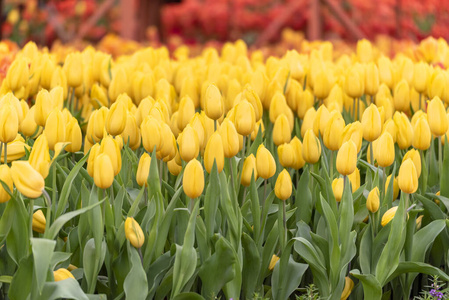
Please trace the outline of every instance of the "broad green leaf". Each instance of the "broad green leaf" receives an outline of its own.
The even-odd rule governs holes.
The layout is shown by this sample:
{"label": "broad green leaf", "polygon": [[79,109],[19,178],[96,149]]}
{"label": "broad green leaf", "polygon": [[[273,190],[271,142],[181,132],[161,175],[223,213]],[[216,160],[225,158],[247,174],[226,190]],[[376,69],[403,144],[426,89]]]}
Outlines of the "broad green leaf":
{"label": "broad green leaf", "polygon": [[382,288],[379,282],[374,275],[370,274],[360,274],[359,275],[358,270],[353,270],[350,274],[361,281],[363,286],[364,295],[364,299],[367,300],[380,300],[382,296]]}
{"label": "broad green leaf", "polygon": [[242,289],[244,294],[246,298],[250,299],[254,294],[256,287],[257,282],[257,278],[260,272],[261,264],[261,260],[260,256],[259,251],[255,242],[247,233],[243,233],[242,237],[243,257],[242,283]]}
{"label": "broad green leaf", "polygon": [[212,238],[214,231],[216,219],[216,213],[220,200],[220,184],[216,162],[214,162],[209,178],[209,183],[207,186],[206,193],[204,199],[204,210],[206,231],[206,235],[208,240]]}
{"label": "broad green leaf", "polygon": [[296,190],[295,201],[295,207],[297,208],[296,213],[296,222],[300,221],[304,221],[307,225],[310,222],[312,216],[313,208],[313,202],[312,195],[310,191],[309,186],[310,172],[308,171],[308,167],[306,167],[303,172],[301,176]]}
{"label": "broad green leaf", "polygon": [[144,270],[142,266],[142,262],[138,253],[138,251],[127,242],[129,260],[131,263],[131,268],[124,282],[124,288],[125,294],[127,299],[146,299],[148,292],[148,286],[147,277]]}
{"label": "broad green leaf", "polygon": [[12,279],[8,294],[9,298],[13,300],[26,299],[30,296],[32,289],[33,271],[34,265],[34,261],[32,255],[30,255],[25,258],[21,260],[19,266]]}
{"label": "broad green leaf", "polygon": [[177,295],[177,296],[172,299],[174,300],[202,300],[206,299],[204,298],[200,295],[196,293],[192,292],[185,292],[187,293],[182,293]]}
{"label": "broad green leaf", "polygon": [[83,291],[77,281],[72,278],[69,278],[64,280],[56,282],[46,282],[44,286],[42,294],[38,299],[45,300],[51,300],[64,298],[86,300],[90,298],[86,295]]}
{"label": "broad green leaf", "polygon": [[56,241],[45,239],[31,238],[31,244],[34,261],[34,273],[37,284],[37,288],[40,295],[41,292],[46,279],[50,264],[53,252],[56,245]]}
{"label": "broad green leaf", "polygon": [[106,244],[104,241],[101,245],[100,251],[101,256],[97,258],[94,239],[92,237],[86,244],[84,248],[83,257],[83,266],[86,282],[87,280],[88,292],[91,295],[95,290],[98,273],[100,268],[103,263],[106,252]]}

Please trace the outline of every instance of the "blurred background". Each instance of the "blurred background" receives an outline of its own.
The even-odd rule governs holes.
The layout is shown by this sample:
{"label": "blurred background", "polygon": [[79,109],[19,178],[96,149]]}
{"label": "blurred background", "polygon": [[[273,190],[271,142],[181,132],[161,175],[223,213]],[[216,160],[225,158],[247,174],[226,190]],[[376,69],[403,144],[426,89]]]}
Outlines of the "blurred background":
{"label": "blurred background", "polygon": [[247,0],[1,0],[1,34],[3,39],[8,39],[20,46],[31,40],[42,46],[55,47],[62,43],[80,47],[92,42],[111,52],[129,53],[144,45],[166,44],[172,50],[184,44],[193,48],[208,44],[221,44],[230,40],[242,39],[251,47],[273,47],[290,48],[299,47],[305,39],[309,40],[324,39],[335,41],[351,42],[364,37],[382,43],[392,37],[396,39],[417,42],[428,36],[449,38],[449,1],[443,0]]}

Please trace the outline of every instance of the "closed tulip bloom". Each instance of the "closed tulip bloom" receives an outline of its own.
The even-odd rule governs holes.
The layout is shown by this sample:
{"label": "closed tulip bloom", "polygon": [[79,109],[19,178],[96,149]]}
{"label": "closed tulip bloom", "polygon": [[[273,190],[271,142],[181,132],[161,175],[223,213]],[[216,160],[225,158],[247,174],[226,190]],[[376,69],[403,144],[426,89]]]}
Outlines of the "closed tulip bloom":
{"label": "closed tulip bloom", "polygon": [[256,124],[254,129],[252,133],[251,134],[251,139],[253,142],[256,138],[258,134],[259,130],[261,130],[262,134],[262,138],[264,135],[265,130],[264,123],[260,119]]}
{"label": "closed tulip bloom", "polygon": [[359,152],[361,148],[362,144],[363,136],[363,129],[361,123],[357,121],[346,125],[342,133],[341,142],[341,143],[348,142],[346,141],[352,140],[356,146],[357,148],[357,152]]}
{"label": "closed tulip bloom", "polygon": [[174,176],[178,176],[181,172],[183,167],[177,164],[175,159],[173,159],[168,162],[167,163],[168,169],[171,175],[172,174]]}
{"label": "closed tulip bloom", "polygon": [[446,98],[444,96],[446,93],[447,88],[446,86],[447,78],[446,74],[442,72],[443,71],[436,69],[431,75],[428,80],[427,85],[427,91],[428,97],[432,99],[436,97],[442,99]]}
{"label": "closed tulip bloom", "polygon": [[291,195],[292,191],[292,181],[290,175],[286,169],[284,169],[284,170],[280,172],[277,178],[275,185],[275,194],[277,198],[283,201],[287,200]]}
{"label": "closed tulip bloom", "polygon": [[317,111],[312,107],[306,111],[303,121],[303,122],[301,126],[301,136],[304,137],[306,132],[308,129],[312,129],[313,131],[314,125],[314,121],[316,117],[317,113]]}
{"label": "closed tulip bloom", "polygon": [[382,227],[386,226],[394,217],[398,208],[398,206],[395,206],[386,211],[382,217],[381,222]]}
{"label": "closed tulip bloom", "polygon": [[344,179],[342,178],[335,178],[332,182],[332,188],[334,196],[337,202],[340,202],[343,194],[344,186]]}
{"label": "closed tulip bloom", "polygon": [[137,124],[135,116],[131,113],[127,112],[127,116],[125,129],[124,130],[121,134],[122,137],[125,144],[128,144],[131,149],[135,150],[140,147],[141,143],[141,135],[140,130]]}
{"label": "closed tulip bloom", "polygon": [[161,130],[161,126],[159,121],[153,117],[147,116],[142,123],[141,126],[142,143],[146,151],[152,153],[156,146],[156,151],[161,151],[163,144],[162,146]]}
{"label": "closed tulip bloom", "polygon": [[402,79],[396,86],[394,92],[394,106],[396,110],[405,112],[409,110],[410,108],[410,89],[408,84],[406,80]]}
{"label": "closed tulip bloom", "polygon": [[224,152],[225,157],[230,158],[236,155],[239,151],[240,146],[239,143],[239,137],[234,125],[228,118],[226,118],[221,125],[219,131],[220,134],[222,139]]}
{"label": "closed tulip bloom", "polygon": [[361,65],[357,63],[349,69],[349,71],[345,79],[344,90],[347,95],[352,98],[359,98],[364,94],[365,86],[365,82],[364,69]]}
{"label": "closed tulip bloom", "polygon": [[299,92],[296,111],[298,116],[300,119],[304,119],[307,111],[311,108],[313,107],[314,101],[314,97],[312,93],[307,89],[303,91],[301,87]]}
{"label": "closed tulip bloom", "polygon": [[351,182],[352,190],[353,194],[360,186],[360,172],[358,168],[356,167],[354,172],[348,176],[349,181]]}
{"label": "closed tulip bloom", "polygon": [[415,193],[418,188],[418,178],[416,169],[414,164],[411,158],[409,158],[404,161],[401,165],[399,171],[398,180],[398,184],[401,191],[408,194],[412,194]]}
{"label": "closed tulip bloom", "polygon": [[204,177],[203,168],[200,162],[196,159],[192,159],[186,166],[184,171],[183,180],[183,189],[185,193],[189,198],[194,199],[198,197],[202,194],[204,187]]}
{"label": "closed tulip bloom", "polygon": [[251,179],[254,174],[254,180],[257,180],[258,176],[256,164],[256,159],[253,154],[251,154],[246,158],[245,158],[242,169],[241,182],[242,186],[248,187],[251,183]]}
{"label": "closed tulip bloom", "polygon": [[116,176],[120,172],[122,163],[121,154],[121,148],[117,141],[111,136],[107,136],[101,141],[100,148],[100,152],[108,155],[113,168],[113,175]]}
{"label": "closed tulip bloom", "polygon": [[[396,177],[394,177],[393,184],[393,200],[398,198],[399,193],[399,188],[398,181]],[[389,186],[392,175],[389,175],[387,178],[385,185],[385,192],[386,192]]]}
{"label": "closed tulip bloom", "polygon": [[28,63],[27,59],[23,58],[18,58],[13,61],[8,70],[5,80],[8,87],[13,91],[18,91],[22,87],[26,86],[28,82],[29,78],[29,72]]}
{"label": "closed tulip bloom", "polygon": [[253,131],[256,123],[256,119],[254,109],[252,105],[247,101],[243,99],[235,108],[235,120],[234,124],[238,133],[244,136],[250,135]]}
{"label": "closed tulip bloom", "polygon": [[423,62],[419,62],[414,65],[413,81],[413,85],[415,89],[418,93],[424,93],[426,89],[429,73],[427,64]]}
{"label": "closed tulip bloom", "polygon": [[416,169],[417,177],[419,178],[421,174],[421,157],[419,151],[414,149],[410,149],[404,156],[402,162],[405,162],[408,158],[412,159]]}
{"label": "closed tulip bloom", "polygon": [[393,164],[395,156],[394,142],[392,137],[391,136],[388,132],[384,132],[376,142],[377,142],[377,147],[372,148],[377,152],[373,155],[376,159],[379,166],[383,167],[387,167]]}
{"label": "closed tulip bloom", "polygon": [[87,163],[87,171],[89,175],[93,178],[94,176],[94,168],[95,158],[101,153],[101,149],[100,144],[95,144],[91,147]]}
{"label": "closed tulip bloom", "polygon": [[255,115],[255,118],[256,122],[262,119],[263,111],[262,103],[258,95],[255,91],[250,85],[246,85],[243,92],[243,96],[253,107]]}
{"label": "closed tulip bloom", "polygon": [[29,158],[29,162],[32,167],[41,174],[44,179],[48,176],[50,164],[51,159],[50,158],[49,148],[47,139],[45,135],[40,135],[36,140],[32,148]]}
{"label": "closed tulip bloom", "polygon": [[273,254],[273,255],[270,262],[269,266],[269,270],[272,271],[274,268],[276,264],[279,260],[280,259],[277,255]]}
{"label": "closed tulip bloom", "polygon": [[380,81],[379,76],[379,71],[376,64],[372,62],[371,62],[366,66],[365,71],[365,92],[367,95],[374,96],[377,92],[379,88]]}
{"label": "closed tulip bloom", "polygon": [[348,175],[354,172],[357,162],[357,150],[356,146],[352,140],[349,141],[344,143],[341,147],[338,152],[336,161],[336,165],[338,172],[344,176]]}
{"label": "closed tulip bloom", "polygon": [[367,199],[366,205],[367,209],[372,213],[376,213],[379,208],[380,204],[379,195],[379,191],[378,187],[374,187],[370,192]]}
{"label": "closed tulip bloom", "polygon": [[414,132],[413,147],[414,147],[421,150],[426,150],[430,147],[431,139],[431,133],[429,125],[426,118],[424,117],[420,117],[422,118],[419,118],[414,127]]}
{"label": "closed tulip bloom", "polygon": [[427,109],[427,113],[429,126],[431,131],[435,136],[439,137],[443,135],[447,132],[449,126],[447,117],[446,116],[446,111],[444,107],[443,103],[438,97],[434,97],[429,103]]}
{"label": "closed tulip bloom", "polygon": [[258,176],[268,180],[270,178],[275,174],[276,170],[276,164],[274,159],[272,155],[269,150],[265,148],[266,147],[262,144],[261,144],[258,149],[256,155],[256,162],[257,172]]}
{"label": "closed tulip bloom", "polygon": [[364,139],[370,142],[371,142],[375,140],[379,137],[381,133],[382,125],[380,116],[379,111],[375,105],[371,104],[364,112],[362,118],[363,135]]}
{"label": "closed tulip bloom", "polygon": [[199,143],[198,136],[195,130],[188,124],[185,128],[182,134],[178,140],[179,148],[179,152],[182,159],[187,162],[197,157],[199,153]]}
{"label": "closed tulip bloom", "polygon": [[35,111],[35,106],[32,106],[27,113],[24,118],[19,127],[20,132],[25,136],[27,137],[31,137],[32,136],[37,132],[38,126],[35,121],[34,117]]}
{"label": "closed tulip bloom", "polygon": [[127,217],[125,221],[125,236],[132,246],[136,248],[141,248],[144,243],[145,239],[144,233],[143,232],[140,226],[135,219],[131,217]]}
{"label": "closed tulip bloom", "polygon": [[54,108],[52,97],[48,91],[44,89],[43,89],[37,94],[36,98],[35,107],[34,118],[37,125],[44,127],[47,119],[50,114]]}
{"label": "closed tulip bloom", "polygon": [[207,143],[206,136],[206,132],[203,117],[200,113],[196,113],[191,120],[189,124],[190,124],[197,134],[201,153],[203,153],[206,146],[206,141]]}
{"label": "closed tulip bloom", "polygon": [[318,108],[315,117],[313,121],[313,130],[315,135],[319,137],[319,133],[324,134],[324,130],[330,117],[330,114],[326,106],[322,105]]}
{"label": "closed tulip bloom", "polygon": [[312,164],[317,163],[321,155],[321,147],[320,142],[311,129],[309,129],[306,133],[303,140],[303,149],[302,154],[305,161]]}
{"label": "closed tulip bloom", "polygon": [[210,138],[206,146],[204,154],[204,165],[207,172],[210,173],[212,169],[214,161],[215,161],[217,165],[218,173],[222,172],[224,165],[224,154],[222,138],[218,132],[215,132]]}
{"label": "closed tulip bloom", "polygon": [[326,147],[330,150],[335,151],[339,149],[341,145],[342,139],[342,134],[345,127],[345,123],[340,113],[336,111],[333,111],[330,116],[330,118],[325,127],[323,135],[323,142]]}
{"label": "closed tulip bloom", "polygon": [[128,80],[127,75],[124,69],[119,69],[112,78],[112,80],[108,88],[108,95],[111,102],[112,103],[114,103],[120,94],[127,93],[128,89]]}
{"label": "closed tulip bloom", "polygon": [[279,145],[277,151],[280,164],[285,168],[292,167],[295,159],[294,149],[292,145],[288,143],[284,143],[286,144]]}
{"label": "closed tulip bloom", "polygon": [[70,143],[66,146],[65,150],[74,153],[80,151],[82,146],[82,132],[77,119],[73,117],[72,117],[66,127],[66,141]]}
{"label": "closed tulip bloom", "polygon": [[395,123],[393,120],[394,119],[389,119],[384,123],[383,128],[383,133],[386,132],[390,133],[390,134],[393,139],[394,143],[396,143],[397,137],[397,131]]}
{"label": "closed tulip bloom", "polygon": [[289,143],[291,139],[291,134],[292,128],[290,128],[289,122],[287,118],[284,114],[280,114],[277,118],[273,128],[273,141],[276,146],[278,146],[285,143]]}
{"label": "closed tulip bloom", "polygon": [[413,128],[408,118],[404,113],[400,113],[396,112],[393,119],[396,126],[397,134],[397,143],[400,149],[405,149],[409,148],[412,144],[414,136]]}
{"label": "closed tulip bloom", "polygon": [[381,83],[385,83],[390,89],[393,89],[394,82],[393,75],[393,67],[391,61],[388,57],[382,56],[378,59],[378,64],[380,81]]}
{"label": "closed tulip bloom", "polygon": [[[11,193],[12,191],[13,193],[13,180],[11,176],[10,168],[6,164],[2,164],[1,166],[0,164],[0,180],[4,182],[8,187]],[[3,185],[0,185],[0,203],[4,203],[8,201],[10,199],[10,195],[8,193],[4,188]]]}
{"label": "closed tulip bloom", "polygon": [[7,94],[0,98],[0,108],[4,107],[5,106],[11,105],[16,112],[17,113],[18,123],[20,124],[23,120],[26,114],[28,109],[28,105],[24,100],[20,101],[19,100],[19,99],[10,92],[7,93]]}
{"label": "closed tulip bloom", "polygon": [[83,69],[82,56],[80,52],[74,52],[76,53],[72,53],[68,54],[65,60],[63,68],[66,74],[67,80],[68,85],[73,88],[80,86],[83,82]]}
{"label": "closed tulip bloom", "polygon": [[44,131],[45,136],[46,135],[49,147],[52,150],[54,150],[55,145],[60,142],[65,142],[66,125],[64,119],[62,112],[55,108],[50,114],[47,119]]}
{"label": "closed tulip bloom", "polygon": [[12,105],[8,104],[0,108],[0,142],[7,143],[13,141],[16,137],[18,132],[19,126],[19,122],[16,110]]}
{"label": "closed tulip bloom", "polygon": [[136,180],[139,186],[143,186],[143,185],[147,186],[147,179],[149,175],[150,170],[151,158],[148,154],[149,153],[144,152],[140,158],[138,165],[136,176]]}
{"label": "closed tulip bloom", "polygon": [[75,279],[71,272],[64,268],[61,268],[53,272],[55,282],[64,280],[70,278]]}
{"label": "closed tulip bloom", "polygon": [[354,287],[354,283],[347,275],[345,278],[345,284],[344,289],[341,296],[340,300],[346,300],[350,295]]}
{"label": "closed tulip bloom", "polygon": [[26,197],[31,198],[37,198],[41,195],[45,185],[44,179],[41,174],[34,169],[29,163],[28,161],[13,161],[11,168],[11,176],[13,180],[14,184],[18,191]]}
{"label": "closed tulip bloom", "polygon": [[186,96],[181,99],[181,100],[179,104],[178,112],[179,112],[177,120],[177,126],[180,131],[183,131],[184,129],[193,117],[195,114],[195,107],[194,103],[190,97]]}
{"label": "closed tulip bloom", "polygon": [[42,211],[43,210],[38,210],[33,214],[32,221],[32,230],[39,233],[44,233],[45,231],[46,223],[46,219]]}
{"label": "closed tulip bloom", "polygon": [[222,117],[223,113],[223,100],[220,91],[216,85],[212,84],[210,84],[207,88],[205,94],[204,108],[206,115],[210,118],[214,120],[217,120]]}
{"label": "closed tulip bloom", "polygon": [[94,165],[94,182],[97,187],[102,189],[106,189],[110,187],[113,183],[114,177],[114,170],[113,165],[109,156],[105,153],[101,153],[95,158]]}
{"label": "closed tulip bloom", "polygon": [[298,170],[302,168],[305,164],[306,163],[304,159],[302,154],[303,150],[303,145],[299,138],[295,136],[291,141],[290,144],[293,148],[293,162],[291,166],[293,169]]}
{"label": "closed tulip bloom", "polygon": [[119,135],[123,132],[126,126],[127,116],[128,111],[126,106],[123,101],[118,101],[113,103],[110,109],[107,114],[105,122],[106,129],[108,133],[114,136]]}
{"label": "closed tulip bloom", "polygon": [[314,92],[315,96],[319,99],[323,99],[327,98],[331,89],[331,81],[328,74],[329,70],[323,69],[317,73],[314,79]]}

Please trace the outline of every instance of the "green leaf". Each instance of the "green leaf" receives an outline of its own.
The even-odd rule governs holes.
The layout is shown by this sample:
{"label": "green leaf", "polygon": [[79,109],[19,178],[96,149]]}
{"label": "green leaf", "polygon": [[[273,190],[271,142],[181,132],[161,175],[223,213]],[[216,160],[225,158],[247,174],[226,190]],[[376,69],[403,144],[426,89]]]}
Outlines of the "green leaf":
{"label": "green leaf", "polygon": [[340,267],[341,251],[339,243],[338,225],[334,215],[329,205],[321,195],[321,203],[326,221],[327,225],[327,229],[329,234],[328,238],[329,242],[330,264],[330,273],[331,279],[330,283],[332,286],[336,286],[340,279]]}
{"label": "green leaf", "polygon": [[[63,212],[67,204],[71,189],[75,178],[78,174],[87,160],[89,156],[89,152],[79,161],[77,163],[72,169],[69,174],[65,179],[63,187],[61,193],[57,202],[58,205],[55,216],[55,219],[59,217]],[[54,202],[57,199],[53,199]]]}
{"label": "green leaf", "polygon": [[437,275],[440,279],[445,281],[449,281],[449,276],[444,272],[438,268],[428,264],[417,262],[412,261],[408,262],[400,262],[394,272],[393,271],[385,281],[387,283],[389,282],[401,274],[414,272],[419,273],[430,275]]}
{"label": "green leaf", "polygon": [[132,266],[124,282],[124,288],[125,294],[127,299],[146,299],[148,292],[148,286],[147,277],[143,268],[141,260],[137,250],[133,247],[127,241],[129,260]]}
{"label": "green leaf", "polygon": [[231,245],[222,237],[215,243],[215,253],[204,262],[200,268],[198,274],[202,282],[202,295],[205,295],[208,299],[212,299],[216,297],[223,286],[234,278],[235,274],[233,267],[236,261]]}
{"label": "green leaf", "polygon": [[2,245],[7,236],[14,221],[16,215],[15,210],[15,201],[9,201],[7,202],[6,207],[2,214],[0,218],[0,245]]}
{"label": "green leaf", "polygon": [[371,272],[372,254],[373,240],[371,224],[370,222],[365,228],[365,230],[362,237],[360,245],[359,257],[361,270],[362,270],[363,274],[370,274]]}
{"label": "green leaf", "polygon": [[[442,172],[440,175],[440,192],[441,196],[448,197],[449,197],[449,185],[447,184],[449,181],[449,147],[448,143],[445,143],[444,147],[444,151],[443,166]],[[443,137],[446,138],[446,136]]]}
{"label": "green leaf", "polygon": [[209,178],[209,182],[204,199],[204,211],[206,231],[206,236],[208,240],[212,238],[214,231],[216,219],[216,213],[220,200],[220,184],[216,162],[214,162]]}
{"label": "green leaf", "polygon": [[248,157],[251,154],[253,154],[255,157],[258,149],[258,148],[262,143],[262,130],[259,130],[255,139],[251,144],[251,146],[249,150]]}
{"label": "green leaf", "polygon": [[32,287],[33,273],[34,261],[32,255],[30,255],[25,258],[21,260],[18,268],[14,275],[10,286],[8,295],[10,299],[15,300],[23,299],[27,299],[30,295]]}
{"label": "green leaf", "polygon": [[260,235],[261,231],[261,223],[260,225],[261,219],[260,221],[261,216],[259,198],[256,185],[255,179],[253,173],[250,185],[250,192],[251,210],[253,222],[253,227],[254,239],[256,244],[259,244]]}
{"label": "green leaf", "polygon": [[56,241],[44,239],[31,238],[31,242],[32,250],[34,261],[34,274],[36,279],[38,292],[41,293],[44,284],[48,273],[51,260],[54,249],[56,245]]}
{"label": "green leaf", "polygon": [[177,247],[173,275],[172,297],[176,296],[180,293],[187,282],[188,282],[195,271],[197,263],[197,255],[196,251],[194,247],[195,231],[195,221],[198,213],[199,207],[199,201],[197,201],[191,214],[184,239],[184,242],[182,246],[175,245]]}
{"label": "green leaf", "polygon": [[242,235],[243,259],[242,280],[242,289],[246,299],[250,299],[253,295],[256,287],[258,275],[260,272],[261,264],[261,260],[260,256],[259,251],[255,242],[248,234],[244,233]]}
{"label": "green leaf", "polygon": [[204,300],[204,298],[200,295],[196,293],[192,292],[185,292],[187,293],[182,293],[177,295],[177,296],[172,299],[174,300]]}
{"label": "green leaf", "polygon": [[301,176],[296,190],[295,201],[294,205],[297,208],[296,213],[296,222],[300,221],[304,221],[307,225],[311,220],[313,209],[313,201],[311,192],[309,188],[310,173],[307,166],[303,172]]}
{"label": "green leaf", "polygon": [[380,300],[382,297],[382,288],[379,282],[376,277],[371,274],[360,274],[359,275],[358,270],[353,270],[350,274],[361,281],[363,286],[364,295],[364,299],[367,300]]}
{"label": "green leaf", "polygon": [[29,221],[30,223],[29,213],[25,207],[23,200],[21,196],[17,196],[10,199],[9,202],[14,202],[14,217],[11,226],[10,230],[6,239],[6,243],[7,245],[6,249],[9,255],[17,265],[18,265],[22,258],[27,257],[30,252],[30,239],[28,238],[30,235],[29,231],[30,227]]}
{"label": "green leaf", "polygon": [[83,257],[83,266],[86,282],[87,280],[88,292],[90,294],[94,293],[96,285],[97,278],[100,268],[103,263],[106,252],[106,244],[104,241],[101,245],[100,252],[101,256],[97,258],[96,252],[94,238],[89,239],[84,248]]}
{"label": "green leaf", "polygon": [[69,278],[64,280],[56,282],[47,282],[45,283],[41,297],[38,299],[47,300],[51,300],[64,298],[85,300],[89,299],[87,295],[83,292],[77,281],[72,278]]}

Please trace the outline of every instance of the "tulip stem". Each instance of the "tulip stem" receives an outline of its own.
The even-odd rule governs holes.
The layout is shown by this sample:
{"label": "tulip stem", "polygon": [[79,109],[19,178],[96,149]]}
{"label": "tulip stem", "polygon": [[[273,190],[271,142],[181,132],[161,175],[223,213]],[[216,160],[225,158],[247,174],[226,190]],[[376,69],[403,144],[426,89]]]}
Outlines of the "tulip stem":
{"label": "tulip stem", "polygon": [[409,203],[409,199],[410,195],[411,194],[405,193],[405,220],[407,223],[407,215]]}
{"label": "tulip stem", "polygon": [[353,103],[352,114],[354,122],[356,121],[355,115],[356,111],[356,98],[353,98]]}
{"label": "tulip stem", "polygon": [[385,202],[384,201],[384,197],[386,197],[387,187],[385,187],[386,180],[387,176],[386,171],[386,167],[382,167],[383,173],[381,189],[381,203]]}
{"label": "tulip stem", "polygon": [[217,129],[217,120],[214,120],[214,133]]}
{"label": "tulip stem", "polygon": [[370,142],[370,162],[374,167],[374,162],[373,147],[373,142]]}
{"label": "tulip stem", "polygon": [[[249,152],[250,148],[251,136],[249,136],[248,135],[247,140],[246,152]],[[248,153],[244,153],[244,154],[246,158],[246,154]]]}
{"label": "tulip stem", "polygon": [[419,110],[423,109],[422,108],[421,102],[422,94],[423,93],[419,93]]}
{"label": "tulip stem", "polygon": [[34,199],[30,199],[29,206],[29,234],[31,239],[33,236],[32,223],[33,219],[34,203]]}
{"label": "tulip stem", "polygon": [[[438,154],[439,170],[439,174],[442,174],[443,168],[442,151],[441,137],[442,136],[438,137]],[[6,148],[4,149],[6,150]],[[4,152],[6,153],[6,151]]]}
{"label": "tulip stem", "polygon": [[286,216],[286,210],[285,201],[283,201],[279,199],[280,203],[279,202],[278,218],[278,222],[279,226],[280,226],[281,218],[283,223],[282,227],[278,227],[279,228],[280,240],[281,253],[282,253],[285,247],[287,238]]}
{"label": "tulip stem", "polygon": [[245,136],[243,136],[243,140],[242,153],[242,158],[246,157],[245,156],[246,145],[246,141],[247,137]]}
{"label": "tulip stem", "polygon": [[45,189],[45,187],[42,191],[42,192],[44,196],[44,200],[45,198],[47,206],[46,217],[46,221],[45,232],[47,232],[50,224],[51,212],[51,207],[52,203],[51,199],[49,195]]}
{"label": "tulip stem", "polygon": [[143,267],[144,262],[143,261],[143,257],[141,249],[142,248],[138,248],[138,251],[141,261]]}
{"label": "tulip stem", "polygon": [[192,213],[194,208],[195,203],[194,202],[195,199],[194,198],[190,198],[189,210],[191,214]]}
{"label": "tulip stem", "polygon": [[334,151],[331,150],[330,157],[330,177],[331,183],[334,177],[334,166],[333,168],[334,162]]}
{"label": "tulip stem", "polygon": [[7,164],[7,143],[4,143],[4,164]]}
{"label": "tulip stem", "polygon": [[360,103],[359,99],[357,97],[356,100],[357,114],[356,118],[357,116],[357,120],[359,120]]}
{"label": "tulip stem", "polygon": [[243,207],[244,204],[246,199],[247,188],[245,187],[244,186],[243,197],[241,205]]}
{"label": "tulip stem", "polygon": [[[1,158],[3,146],[3,142],[0,142],[0,158]],[[6,160],[4,160],[5,165],[6,164]]]}
{"label": "tulip stem", "polygon": [[228,160],[230,169],[231,177],[231,185],[233,191],[234,189],[234,177],[232,164],[231,159],[233,158],[229,158]]}

